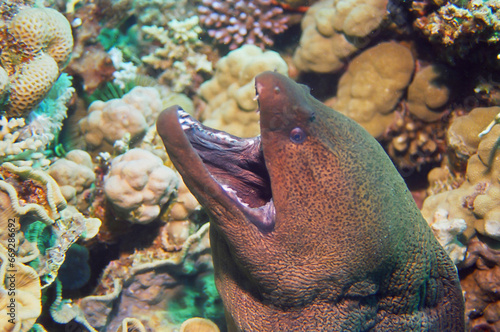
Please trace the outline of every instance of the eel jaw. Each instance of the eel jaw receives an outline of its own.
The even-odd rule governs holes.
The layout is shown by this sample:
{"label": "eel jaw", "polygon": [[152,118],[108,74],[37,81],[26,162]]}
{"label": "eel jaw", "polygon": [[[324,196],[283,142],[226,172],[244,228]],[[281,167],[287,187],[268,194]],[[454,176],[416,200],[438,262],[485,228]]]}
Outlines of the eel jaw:
{"label": "eel jaw", "polygon": [[[245,217],[261,231],[266,233],[274,228],[276,211],[272,198],[270,181],[262,151],[260,136],[252,138],[241,138],[204,126],[193,118],[179,106],[174,106],[177,111],[178,123],[191,147],[198,155],[202,165],[183,165],[182,154],[171,153],[169,146],[166,142],[165,147],[176,167],[179,165],[184,171],[180,173],[184,177],[194,177],[198,175],[196,169],[202,167],[211,175],[201,180],[214,182],[204,188],[209,188],[217,185],[222,189],[215,192],[206,192],[190,187],[191,181],[185,181],[189,188],[202,205],[205,200],[203,196],[209,195],[215,198],[220,205],[230,211],[236,208],[244,213]],[[164,141],[168,141],[162,134],[163,130],[157,130]],[[207,204],[206,208],[210,211],[210,204]],[[194,169],[193,173],[189,173],[189,169]],[[172,107],[164,111],[169,111]]]}

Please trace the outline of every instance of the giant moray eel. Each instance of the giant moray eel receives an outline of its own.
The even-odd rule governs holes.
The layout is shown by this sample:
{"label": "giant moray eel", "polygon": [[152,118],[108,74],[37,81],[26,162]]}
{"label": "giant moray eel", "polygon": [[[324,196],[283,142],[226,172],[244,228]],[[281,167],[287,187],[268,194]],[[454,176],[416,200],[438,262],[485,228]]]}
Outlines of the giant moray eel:
{"label": "giant moray eel", "polygon": [[187,185],[211,217],[210,235],[217,287],[224,304],[230,331],[464,331],[464,302],[455,267],[435,238],[412,198],[404,182],[379,144],[359,125],[313,98],[307,88],[277,73],[266,72],[255,77],[260,113],[261,137],[243,139],[201,125],[177,106],[168,108],[158,117],[157,128],[172,161]]}

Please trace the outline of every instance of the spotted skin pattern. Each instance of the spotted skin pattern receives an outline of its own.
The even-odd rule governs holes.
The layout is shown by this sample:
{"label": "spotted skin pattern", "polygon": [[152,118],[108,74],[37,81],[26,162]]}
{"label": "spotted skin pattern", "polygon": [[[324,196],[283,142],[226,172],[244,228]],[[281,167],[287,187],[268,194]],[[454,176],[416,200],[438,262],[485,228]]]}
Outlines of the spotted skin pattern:
{"label": "spotted skin pattern", "polygon": [[[265,72],[256,77],[256,81],[261,119],[261,133],[264,158],[271,181],[272,196],[276,211],[274,227],[264,230],[249,221],[248,214],[231,199],[210,176],[179,127],[175,108],[161,113],[157,126],[168,153],[190,189],[211,216],[211,240],[217,287],[224,303],[229,331],[464,331],[464,302],[455,267],[435,238],[421,214],[404,182],[379,144],[359,125],[313,98],[307,88],[277,73]],[[289,136],[298,131],[305,134],[305,139],[297,143]]]}

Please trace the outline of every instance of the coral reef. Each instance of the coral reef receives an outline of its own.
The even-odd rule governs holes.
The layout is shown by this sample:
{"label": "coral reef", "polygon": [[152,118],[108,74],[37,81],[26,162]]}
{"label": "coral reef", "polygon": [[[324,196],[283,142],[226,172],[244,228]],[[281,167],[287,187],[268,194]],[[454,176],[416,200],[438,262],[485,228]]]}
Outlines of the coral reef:
{"label": "coral reef", "polygon": [[437,2],[438,8],[434,11],[430,11],[429,15],[423,15],[415,20],[414,26],[421,31],[431,42],[440,43],[446,46],[451,46],[458,51],[458,55],[463,56],[469,52],[474,46],[484,41],[491,43],[497,43],[500,39],[500,21],[498,11],[499,7],[497,1],[488,1],[472,0],[458,3],[445,1]]}
{"label": "coral reef", "polygon": [[200,52],[203,45],[199,39],[201,29],[198,24],[198,16],[192,16],[192,17],[180,22],[176,20],[169,21],[167,29],[155,26],[143,26],[142,29],[146,36],[153,38],[161,43],[162,47],[156,48],[154,52],[141,58],[144,63],[149,65],[156,69],[160,69],[164,72],[160,74],[159,81],[170,86],[174,92],[181,92],[185,90],[189,87],[193,90],[193,80],[194,76],[201,72],[211,74],[213,70],[211,62],[207,60],[207,55]]}
{"label": "coral reef", "polygon": [[483,108],[476,108],[466,115],[457,117],[452,121],[447,133],[447,139],[449,147],[450,147],[459,160],[466,161],[476,152],[481,139],[479,135],[488,125],[494,119],[497,114],[500,114],[500,107],[485,107]]}
{"label": "coral reef", "polygon": [[[427,221],[432,224],[438,219],[447,218],[451,224],[460,219],[464,221],[467,227],[460,234],[461,243],[465,244],[477,233],[496,240],[500,240],[500,222],[498,216],[497,206],[499,201],[500,185],[498,181],[499,160],[496,142],[500,134],[500,127],[495,126],[480,141],[477,147],[477,152],[470,157],[467,164],[466,179],[459,188],[429,196],[424,202],[422,212]],[[464,259],[463,254],[456,257],[456,263]],[[462,128],[467,131],[474,128]]]}
{"label": "coral reef", "polygon": [[[4,285],[9,285],[8,281],[5,277],[6,265],[10,261],[9,270],[13,267],[17,270],[15,281],[15,290],[16,312],[14,324],[1,324],[10,328],[4,331],[27,331],[35,322],[41,311],[41,289],[49,287],[56,279],[60,268],[65,259],[65,254],[69,247],[79,238],[90,239],[96,235],[100,225],[100,220],[93,218],[86,218],[74,208],[67,205],[55,180],[43,171],[34,169],[30,167],[18,167],[5,161],[0,167],[0,213],[3,225],[0,234],[0,258],[2,262],[1,275]],[[6,311],[9,300],[12,296],[3,289],[3,295],[0,304],[0,312]],[[51,235],[47,239],[47,227]],[[6,312],[1,319],[8,317]]]}
{"label": "coral reef", "polygon": [[94,166],[92,162],[91,157],[86,151],[80,150],[72,150],[65,155],[64,158],[59,159],[50,165],[48,172],[58,184],[64,197],[68,203],[73,205],[84,211],[89,203],[86,199],[86,193],[94,182],[95,182],[96,178],[94,171]]}
{"label": "coral reef", "polygon": [[91,104],[88,111],[88,116],[79,121],[80,130],[87,144],[94,148],[100,147],[104,142],[111,146],[118,140],[123,138],[128,133],[133,141],[145,133],[149,125],[153,124],[156,117],[162,109],[163,105],[160,95],[157,89],[148,87],[136,87],[120,99],[113,99],[106,102],[100,101],[96,101]]}
{"label": "coral reef", "polygon": [[348,58],[365,43],[361,38],[370,38],[370,34],[379,27],[386,15],[387,0],[357,0],[353,1],[343,0],[324,0],[313,5],[307,12],[302,22],[302,34],[299,45],[295,52],[293,60],[298,69],[302,71],[311,71],[323,73],[339,71],[346,63]]}
{"label": "coral reef", "polygon": [[[145,327],[154,330],[168,330],[178,328],[180,324],[173,321],[169,314],[169,308],[172,304],[182,300],[185,287],[194,282],[198,274],[204,273],[205,278],[212,270],[208,239],[208,222],[191,234],[183,244],[181,250],[176,252],[167,251],[161,245],[158,237],[151,247],[138,251],[131,255],[112,262],[108,265],[101,278],[99,294],[90,296],[80,299],[79,304],[91,325],[99,329],[105,327],[107,331],[115,331],[117,326],[127,317],[133,317],[141,321]],[[218,296],[214,294],[217,298],[211,298],[199,292],[202,308],[203,302],[216,304]],[[185,310],[192,310],[191,315],[196,316],[200,315],[196,308],[186,307]]]}
{"label": "coral reef", "polygon": [[255,89],[254,76],[266,70],[273,70],[286,75],[288,71],[288,66],[278,53],[271,51],[263,51],[255,45],[245,45],[231,52],[217,63],[214,77],[200,86],[199,92],[201,96],[208,104],[202,116],[204,124],[210,127],[225,131],[231,134],[246,137],[256,136],[259,132],[258,122],[260,116],[254,111],[258,109],[255,98]]}
{"label": "coral reef", "polygon": [[[177,104],[204,124],[245,138],[260,134],[253,77],[265,70],[275,70],[311,87],[312,95],[356,120],[377,138],[407,181],[417,202],[424,202],[422,210],[436,237],[459,268],[466,299],[468,329],[500,329],[498,315],[498,244],[500,240],[500,212],[499,208],[500,84],[498,59],[500,30],[498,1],[278,0],[36,0],[0,0],[0,214],[0,276],[4,283],[0,290],[0,326],[7,331],[51,331],[56,323],[71,331],[75,325],[90,331],[142,331],[156,330],[225,329],[218,298],[211,287],[212,268],[207,233],[207,214],[175,172],[154,124],[162,109]],[[16,324],[7,324],[8,281],[5,262],[11,257],[8,248],[8,219],[15,219],[15,265],[20,277],[16,280],[18,312]],[[302,19],[302,36],[297,24]]]}
{"label": "coral reef", "polygon": [[43,100],[59,76],[60,72],[66,65],[73,46],[73,39],[69,23],[63,15],[51,8],[34,8],[26,7],[20,9],[11,20],[0,25],[0,34],[2,38],[2,52],[0,60],[1,65],[9,77],[9,84],[4,86],[8,87],[9,98],[5,107],[7,117],[26,117],[32,109]]}
{"label": "coral reef", "polygon": [[2,245],[0,245],[0,258],[1,262],[0,269],[0,278],[1,282],[0,291],[0,326],[2,326],[2,331],[8,332],[13,331],[28,331],[34,324],[41,312],[42,307],[41,302],[41,290],[40,281],[36,272],[34,269],[13,259],[8,250]]}
{"label": "coral reef", "polygon": [[464,291],[466,303],[466,318],[468,330],[475,331],[485,331],[498,330],[500,327],[500,319],[499,315],[500,297],[498,293],[498,287],[500,287],[500,281],[498,277],[500,274],[500,250],[491,248],[491,246],[475,237],[468,245],[467,257],[460,267],[461,281],[463,291]]}
{"label": "coral reef", "polygon": [[394,109],[402,95],[412,76],[414,68],[414,61],[410,51],[405,47],[393,42],[389,43],[382,43],[365,51],[351,61],[348,69],[340,79],[336,101],[332,107],[350,117],[359,123],[371,134],[375,137],[380,137],[395,119]]}
{"label": "coral reef", "polygon": [[288,18],[283,12],[283,8],[273,5],[271,0],[228,0],[224,1],[212,0],[202,0],[202,5],[197,8],[200,15],[200,21],[203,26],[207,28],[207,32],[209,36],[214,38],[219,43],[227,45],[233,50],[244,44],[257,45],[263,49],[267,46],[272,46],[274,43],[273,37],[282,33],[287,29]]}
{"label": "coral reef", "polygon": [[109,172],[104,179],[104,191],[108,200],[111,204],[117,216],[132,223],[147,224],[159,217],[161,209],[165,205],[179,185],[179,179],[175,173],[169,168],[165,166],[160,158],[145,150],[139,149],[133,149],[117,157],[112,160]]}

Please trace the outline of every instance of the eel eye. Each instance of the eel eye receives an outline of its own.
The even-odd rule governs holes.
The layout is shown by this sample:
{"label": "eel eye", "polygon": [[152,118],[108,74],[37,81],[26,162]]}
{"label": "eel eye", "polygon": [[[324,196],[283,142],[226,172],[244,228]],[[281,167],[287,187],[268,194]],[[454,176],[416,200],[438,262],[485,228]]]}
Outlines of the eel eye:
{"label": "eel eye", "polygon": [[306,137],[306,135],[304,131],[301,128],[297,127],[293,129],[292,129],[290,133],[290,139],[293,143],[298,144],[299,144],[303,143]]}

